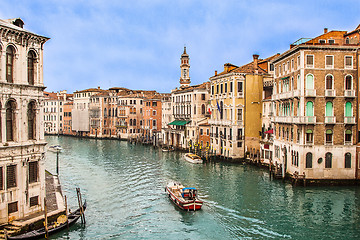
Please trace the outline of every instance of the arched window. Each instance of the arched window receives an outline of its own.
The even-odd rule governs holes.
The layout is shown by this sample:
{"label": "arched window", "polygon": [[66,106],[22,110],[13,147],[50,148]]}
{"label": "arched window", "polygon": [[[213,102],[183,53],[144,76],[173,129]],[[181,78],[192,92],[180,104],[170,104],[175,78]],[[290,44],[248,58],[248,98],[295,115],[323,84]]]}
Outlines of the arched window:
{"label": "arched window", "polygon": [[345,131],[345,143],[350,143],[351,145],[352,139],[352,131],[349,129]]}
{"label": "arched window", "polygon": [[108,113],[108,117],[111,117],[111,109],[109,107]]}
{"label": "arched window", "polygon": [[309,128],[306,132],[306,143],[311,144],[313,141],[313,131],[310,129]]}
{"label": "arched window", "polygon": [[29,51],[28,56],[28,67],[27,65],[28,73],[28,81],[29,85],[34,85],[35,75],[35,66],[36,56],[34,52],[35,51]]}
{"label": "arched window", "polygon": [[352,77],[351,75],[347,75],[345,78],[345,90],[352,90]]}
{"label": "arched window", "polygon": [[345,168],[351,168],[351,152],[350,154],[349,152],[345,154]]}
{"label": "arched window", "polygon": [[11,83],[15,82],[13,80],[13,74],[14,62],[14,58],[15,52],[12,46],[8,46],[6,50],[6,78],[7,82]]}
{"label": "arched window", "polygon": [[311,74],[310,74],[306,76],[306,89],[314,89],[314,76]]}
{"label": "arched window", "polygon": [[332,102],[328,102],[327,101],[326,106],[325,116],[333,116],[333,104]]}
{"label": "arched window", "polygon": [[292,76],[291,81],[291,90],[294,90],[294,78]]}
{"label": "arched window", "polygon": [[115,108],[115,117],[119,116],[118,115],[117,108]]}
{"label": "arched window", "polygon": [[328,152],[327,152],[325,156],[325,168],[332,168],[332,153]]}
{"label": "arched window", "polygon": [[136,119],[133,119],[133,126],[136,126]]}
{"label": "arched window", "polygon": [[326,89],[328,90],[333,89],[333,76],[331,75],[327,75],[326,78]]}
{"label": "arched window", "polygon": [[350,40],[348,36],[345,40],[345,43],[348,44],[350,43]]}
{"label": "arched window", "polygon": [[132,119],[130,119],[129,124],[130,126],[134,125],[132,123]]}
{"label": "arched window", "polygon": [[104,117],[107,117],[107,110],[108,109],[104,108]]}
{"label": "arched window", "polygon": [[314,109],[313,102],[310,101],[306,103],[306,116],[313,116],[314,114]]}
{"label": "arched window", "polygon": [[306,155],[306,168],[312,168],[312,160],[313,156],[312,158],[312,153],[310,152],[309,151]]}
{"label": "arched window", "polygon": [[6,105],[6,141],[14,141],[15,119],[15,111],[16,105],[15,101],[11,100],[9,100]]}
{"label": "arched window", "polygon": [[201,108],[201,113],[203,114],[207,113],[206,112],[204,103]]}
{"label": "arched window", "polygon": [[328,144],[332,144],[333,138],[333,131],[331,129],[327,129],[326,132],[326,143]]}
{"label": "arched window", "polygon": [[352,103],[350,102],[346,102],[345,107],[345,117],[352,117]]}
{"label": "arched window", "polygon": [[29,140],[33,140],[36,139],[35,133],[36,131],[36,114],[35,103],[36,102],[32,101],[28,104],[28,110],[27,114],[28,118],[28,138]]}

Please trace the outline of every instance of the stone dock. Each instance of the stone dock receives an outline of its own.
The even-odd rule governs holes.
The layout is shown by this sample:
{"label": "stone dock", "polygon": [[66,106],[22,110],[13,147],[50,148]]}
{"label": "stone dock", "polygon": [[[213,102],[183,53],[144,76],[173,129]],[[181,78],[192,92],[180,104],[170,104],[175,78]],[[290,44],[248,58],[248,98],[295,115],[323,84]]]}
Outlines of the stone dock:
{"label": "stone dock", "polygon": [[[51,222],[56,219],[60,215],[65,214],[65,205],[60,183],[58,176],[46,171],[45,173],[46,185],[46,197],[47,211],[48,221]],[[8,224],[1,226],[0,235],[0,239],[5,239],[5,229],[8,235],[16,235],[24,232],[33,230],[43,226],[44,220],[44,211],[27,216],[21,219],[18,219],[8,223]]]}

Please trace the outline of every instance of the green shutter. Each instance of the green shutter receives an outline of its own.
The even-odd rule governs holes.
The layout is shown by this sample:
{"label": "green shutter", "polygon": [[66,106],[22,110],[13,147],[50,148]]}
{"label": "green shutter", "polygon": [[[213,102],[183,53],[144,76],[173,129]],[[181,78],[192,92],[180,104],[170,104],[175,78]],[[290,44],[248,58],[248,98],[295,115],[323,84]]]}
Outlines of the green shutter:
{"label": "green shutter", "polygon": [[310,75],[310,74],[306,76],[306,89],[313,89],[314,83],[313,79],[314,81],[314,79],[313,75]]}
{"label": "green shutter", "polygon": [[333,116],[333,106],[332,102],[327,102],[326,105],[326,111],[325,116]]}
{"label": "green shutter", "polygon": [[313,116],[313,102],[309,101],[311,102],[307,102],[306,107],[306,116]]}
{"label": "green shutter", "polygon": [[310,129],[309,129],[305,132],[308,133],[312,133],[314,132]]}
{"label": "green shutter", "polygon": [[327,129],[326,132],[326,134],[332,134],[333,133],[331,129]]}
{"label": "green shutter", "polygon": [[345,117],[352,117],[352,106],[351,102],[347,102],[345,106]]}

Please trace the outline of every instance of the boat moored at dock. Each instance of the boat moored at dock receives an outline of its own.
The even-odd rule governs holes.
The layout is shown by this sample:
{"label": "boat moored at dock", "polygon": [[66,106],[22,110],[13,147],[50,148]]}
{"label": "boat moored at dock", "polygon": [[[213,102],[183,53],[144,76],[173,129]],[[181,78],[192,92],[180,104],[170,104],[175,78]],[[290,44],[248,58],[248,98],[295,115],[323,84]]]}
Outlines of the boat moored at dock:
{"label": "boat moored at dock", "polygon": [[197,189],[193,187],[185,187],[179,183],[174,182],[170,182],[166,187],[165,190],[167,193],[170,199],[175,205],[184,210],[191,211],[193,211],[200,210],[203,204],[203,201],[199,200],[197,193]]}
{"label": "boat moored at dock", "polygon": [[200,156],[199,156],[195,154],[190,153],[186,153],[184,156],[185,160],[191,163],[199,164],[203,163],[203,161]]}

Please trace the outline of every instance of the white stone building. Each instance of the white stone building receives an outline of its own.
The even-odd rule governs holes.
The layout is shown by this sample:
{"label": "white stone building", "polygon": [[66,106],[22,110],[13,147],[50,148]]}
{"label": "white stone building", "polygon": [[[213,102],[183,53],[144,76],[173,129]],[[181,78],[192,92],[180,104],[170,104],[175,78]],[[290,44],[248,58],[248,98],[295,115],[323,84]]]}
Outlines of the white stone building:
{"label": "white stone building", "polygon": [[44,44],[49,38],[32,33],[23,28],[24,23],[19,17],[18,19],[0,20],[0,102],[1,106],[0,163],[0,224],[6,223],[12,220],[28,216],[33,213],[42,212],[44,208],[45,186],[44,149],[46,144],[44,140],[43,117],[42,107],[44,86],[43,81],[43,50]]}

